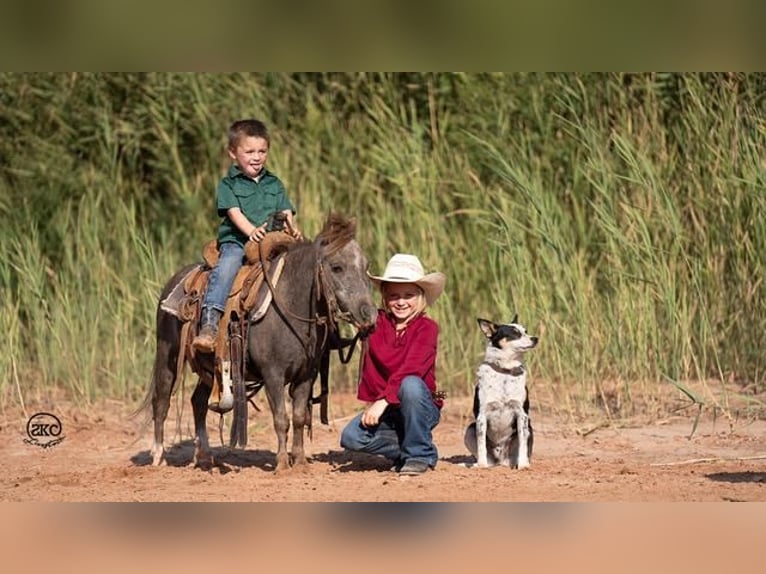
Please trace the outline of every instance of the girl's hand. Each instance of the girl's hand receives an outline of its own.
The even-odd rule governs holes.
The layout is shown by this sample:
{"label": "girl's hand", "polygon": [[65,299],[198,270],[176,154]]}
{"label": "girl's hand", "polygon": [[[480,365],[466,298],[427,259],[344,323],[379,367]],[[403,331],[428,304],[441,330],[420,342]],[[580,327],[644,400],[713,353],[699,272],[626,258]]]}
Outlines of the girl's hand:
{"label": "girl's hand", "polygon": [[378,425],[380,418],[384,412],[388,405],[387,401],[384,399],[379,399],[368,406],[362,414],[361,423],[363,427],[372,427]]}

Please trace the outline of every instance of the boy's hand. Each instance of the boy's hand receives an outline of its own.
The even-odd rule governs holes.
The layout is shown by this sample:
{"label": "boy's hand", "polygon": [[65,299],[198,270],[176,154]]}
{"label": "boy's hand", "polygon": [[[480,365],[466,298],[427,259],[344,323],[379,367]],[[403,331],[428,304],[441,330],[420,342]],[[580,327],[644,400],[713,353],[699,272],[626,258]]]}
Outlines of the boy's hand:
{"label": "boy's hand", "polygon": [[287,232],[294,238],[299,241],[303,239],[302,233],[296,228],[291,226],[288,226]]}
{"label": "boy's hand", "polygon": [[295,224],[293,217],[291,212],[287,212],[287,217],[285,223],[286,231],[294,238],[300,241],[303,237],[302,234]]}
{"label": "boy's hand", "polygon": [[261,241],[265,236],[268,223],[264,223],[261,227],[256,227],[249,237],[249,240],[257,243]]}

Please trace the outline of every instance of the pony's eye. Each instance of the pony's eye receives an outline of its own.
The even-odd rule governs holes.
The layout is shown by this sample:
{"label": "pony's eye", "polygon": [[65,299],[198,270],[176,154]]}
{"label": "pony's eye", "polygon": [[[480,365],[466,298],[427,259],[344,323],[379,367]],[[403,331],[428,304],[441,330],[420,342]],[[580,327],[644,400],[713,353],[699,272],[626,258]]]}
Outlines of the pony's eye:
{"label": "pony's eye", "polygon": [[337,265],[331,265],[331,271],[334,273],[338,274],[343,272],[343,266],[335,264]]}

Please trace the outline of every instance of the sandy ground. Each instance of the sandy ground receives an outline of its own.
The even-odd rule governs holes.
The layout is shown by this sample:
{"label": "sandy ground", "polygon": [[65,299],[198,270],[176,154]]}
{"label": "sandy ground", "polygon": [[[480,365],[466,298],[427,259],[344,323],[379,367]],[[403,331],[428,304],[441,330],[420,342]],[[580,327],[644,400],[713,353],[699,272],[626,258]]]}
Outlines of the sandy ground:
{"label": "sandy ground", "polygon": [[[217,465],[211,472],[192,467],[191,411],[185,406],[177,423],[178,405],[172,407],[166,429],[169,465],[158,467],[150,466],[151,429],[142,426],[142,419],[129,416],[132,408],[110,400],[83,411],[68,403],[46,408],[62,421],[64,440],[48,449],[26,443],[26,418],[20,413],[5,412],[0,430],[4,467],[0,501],[539,501],[766,501],[766,421],[741,419],[732,426],[721,420],[702,419],[694,433],[692,418],[680,416],[649,424],[572,424],[532,411],[536,439],[531,468],[521,471],[506,468],[472,469],[472,459],[461,441],[470,410],[469,398],[449,398],[434,436],[441,457],[436,469],[421,477],[401,477],[388,471],[390,465],[382,458],[344,451],[338,446],[340,430],[359,406],[352,396],[331,395],[331,424],[321,425],[316,411],[312,441],[307,441],[308,469],[274,473],[275,441],[268,407],[259,401],[262,411],[249,410],[249,448],[237,451],[221,446],[217,415],[209,414],[208,425]],[[35,405],[26,405],[27,416],[35,412]]]}

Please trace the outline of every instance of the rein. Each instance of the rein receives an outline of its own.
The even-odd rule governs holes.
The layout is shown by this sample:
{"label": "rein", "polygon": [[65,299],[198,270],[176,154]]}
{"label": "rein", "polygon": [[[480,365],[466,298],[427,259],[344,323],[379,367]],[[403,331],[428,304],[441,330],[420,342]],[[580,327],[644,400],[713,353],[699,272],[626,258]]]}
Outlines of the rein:
{"label": "rein", "polygon": [[[360,336],[359,329],[350,343],[351,347],[344,357],[343,350],[344,342],[338,335],[338,329],[337,320],[343,319],[352,324],[352,318],[350,313],[342,313],[339,309],[335,292],[330,282],[326,278],[323,264],[320,258],[316,264],[312,286],[316,286],[316,300],[321,302],[323,295],[326,301],[328,310],[327,316],[316,314],[314,318],[301,317],[287,309],[281,309],[277,296],[276,289],[265,271],[263,253],[259,242],[259,255],[260,263],[264,272],[264,277],[272,296],[272,306],[301,344],[308,359],[313,357],[308,341],[302,339],[286,316],[286,314],[302,322],[318,325],[327,325],[328,328],[323,330],[323,339],[320,346],[322,352],[319,358],[319,372],[321,383],[321,391],[319,396],[310,398],[308,408],[315,404],[320,403],[320,419],[323,424],[329,424],[327,400],[329,392],[329,375],[330,355],[327,347],[328,339],[331,335],[337,342],[338,355],[341,362],[345,364],[351,360],[356,343]],[[313,435],[309,421],[309,438]]]}
{"label": "rein", "polygon": [[[259,260],[264,273],[264,279],[272,295],[272,304],[277,312],[287,324],[291,331],[301,343],[307,356],[311,357],[311,353],[306,342],[301,338],[285,314],[299,321],[318,325],[324,325],[328,327],[324,332],[321,347],[324,348],[328,340],[329,335],[338,331],[338,321],[343,320],[352,324],[352,313],[340,311],[334,289],[326,278],[323,265],[320,259],[316,264],[313,283],[316,287],[316,300],[320,302],[323,296],[327,302],[328,310],[327,316],[316,314],[314,318],[296,315],[287,308],[283,309],[278,300],[275,287],[266,273],[261,243],[259,242],[258,246]],[[340,344],[338,347],[338,352],[341,362],[345,364],[349,362],[352,356],[356,342],[360,336],[358,331],[352,341],[351,348],[344,358]]]}

